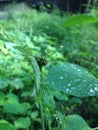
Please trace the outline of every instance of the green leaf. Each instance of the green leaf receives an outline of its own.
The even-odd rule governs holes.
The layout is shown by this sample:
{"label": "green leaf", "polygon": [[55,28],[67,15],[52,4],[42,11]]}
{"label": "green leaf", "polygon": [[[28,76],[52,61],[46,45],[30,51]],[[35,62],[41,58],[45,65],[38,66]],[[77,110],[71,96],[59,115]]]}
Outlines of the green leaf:
{"label": "green leaf", "polygon": [[59,91],[54,91],[53,94],[55,97],[57,99],[61,101],[63,100],[68,101],[68,95]]}
{"label": "green leaf", "polygon": [[36,90],[38,94],[40,87],[40,69],[36,60],[34,60],[36,59],[32,57],[31,60],[31,64],[33,68],[35,76],[35,80]]}
{"label": "green leaf", "polygon": [[19,118],[14,122],[15,124],[15,126],[18,130],[20,128],[24,129],[28,129],[31,124],[31,121],[29,117],[21,118],[23,117]]}
{"label": "green leaf", "polygon": [[90,15],[82,14],[77,14],[79,15],[75,15],[71,16],[65,20],[64,24],[63,25],[64,29],[65,27],[69,27],[77,24],[81,24],[94,23],[98,22],[98,18],[95,17]]}
{"label": "green leaf", "polygon": [[0,120],[0,130],[15,130],[15,129],[10,123],[5,120]]}
{"label": "green leaf", "polygon": [[37,118],[39,113],[37,112],[39,111],[35,111],[31,113],[31,119],[34,120]]}
{"label": "green leaf", "polygon": [[2,92],[0,92],[0,105],[3,105],[5,101],[4,102],[5,98],[5,94]]}
{"label": "green leaf", "polygon": [[10,93],[6,95],[7,102],[10,103],[18,103],[18,96],[13,93]]}
{"label": "green leaf", "polygon": [[25,102],[24,102],[20,104],[20,112],[24,114],[28,112],[27,111],[31,108],[31,105],[29,103]]}
{"label": "green leaf", "polygon": [[9,113],[15,114],[19,114],[20,110],[20,105],[18,104],[13,103],[9,103],[4,105],[4,110]]}
{"label": "green leaf", "polygon": [[63,120],[64,122],[65,116],[62,112],[61,112],[57,110],[54,112],[56,113],[56,117],[58,120],[62,122]]}
{"label": "green leaf", "polygon": [[7,113],[18,114],[20,113],[23,114],[27,113],[28,109],[32,108],[31,107],[30,104],[25,102],[21,104],[20,103],[16,103],[12,102],[13,103],[7,103],[4,105],[4,109]]}
{"label": "green leaf", "polygon": [[58,90],[62,91],[67,93],[78,97],[82,97],[93,96],[98,94],[98,80],[90,73],[85,69],[75,64],[67,63],[64,63],[60,64],[50,68],[49,71],[47,78],[47,84]]}
{"label": "green leaf", "polygon": [[63,130],[94,130],[92,129],[88,126],[88,125],[84,120],[83,118],[78,115],[69,115],[68,117],[67,115],[65,122],[64,121],[64,126]]}
{"label": "green leaf", "polygon": [[9,81],[10,85],[15,87],[16,89],[20,89],[24,88],[24,85],[21,79],[19,78],[15,78]]}
{"label": "green leaf", "polygon": [[[38,93],[40,86],[40,69],[36,60],[34,60],[36,59],[32,57],[32,51],[31,50],[33,49],[29,48],[26,48],[28,47],[24,48],[19,46],[15,46],[15,48],[19,50],[25,57],[26,59],[30,61],[31,64],[34,71],[35,79],[35,83],[36,87],[34,92],[37,92]],[[32,94],[32,95],[36,95],[34,94],[36,93]]]}
{"label": "green leaf", "polygon": [[50,110],[54,110],[55,106],[55,104],[54,97],[52,92],[48,90],[49,91],[45,91],[45,93],[43,95],[43,104],[44,108],[49,108]]}
{"label": "green leaf", "polygon": [[30,55],[31,57],[32,55],[32,48],[27,47],[15,46],[14,47],[14,48],[21,52],[28,60]]}
{"label": "green leaf", "polygon": [[5,100],[6,98],[5,103],[4,105],[3,103],[4,110],[9,113],[16,114],[18,114],[20,111],[21,106],[18,101],[18,98],[15,94],[11,93],[7,95],[6,94]]}
{"label": "green leaf", "polygon": [[0,78],[0,89],[2,89],[8,87],[8,84],[7,79],[3,78]]}

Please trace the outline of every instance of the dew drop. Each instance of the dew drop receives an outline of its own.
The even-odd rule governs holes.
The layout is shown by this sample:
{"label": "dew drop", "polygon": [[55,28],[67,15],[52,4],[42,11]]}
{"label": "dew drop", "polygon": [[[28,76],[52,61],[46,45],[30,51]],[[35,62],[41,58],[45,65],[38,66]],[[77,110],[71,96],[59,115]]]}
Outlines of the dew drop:
{"label": "dew drop", "polygon": [[70,91],[68,90],[70,89],[66,89],[66,92]]}
{"label": "dew drop", "polygon": [[98,91],[98,87],[95,87],[95,91]]}
{"label": "dew drop", "polygon": [[71,84],[68,84],[68,86],[71,86]]}
{"label": "dew drop", "polygon": [[63,48],[65,46],[62,45],[59,47]]}
{"label": "dew drop", "polygon": [[71,90],[70,89],[66,89],[66,92],[71,92]]}
{"label": "dew drop", "polygon": [[51,82],[53,86],[54,83],[55,82]]}
{"label": "dew drop", "polygon": [[65,78],[61,76],[60,79],[64,79]]}
{"label": "dew drop", "polygon": [[86,81],[88,80],[83,80],[84,83],[88,82]]}
{"label": "dew drop", "polygon": [[92,89],[89,90],[91,91],[89,92],[94,93],[94,90]]}
{"label": "dew drop", "polygon": [[77,69],[78,72],[80,72],[80,69]]}

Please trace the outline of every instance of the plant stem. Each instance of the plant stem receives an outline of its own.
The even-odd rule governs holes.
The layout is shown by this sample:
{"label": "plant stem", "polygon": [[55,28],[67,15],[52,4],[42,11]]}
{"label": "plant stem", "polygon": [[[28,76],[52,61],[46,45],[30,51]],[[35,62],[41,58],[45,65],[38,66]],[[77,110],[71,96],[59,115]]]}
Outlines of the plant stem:
{"label": "plant stem", "polygon": [[48,123],[49,130],[51,130],[51,123],[49,122],[51,122],[49,118]]}
{"label": "plant stem", "polygon": [[[31,63],[34,71],[35,77],[35,84],[36,92],[36,96],[38,96],[39,98],[40,92],[39,93],[40,87],[40,69],[38,64],[35,58],[31,58]],[[42,130],[45,130],[45,123],[44,120],[45,122],[44,117],[43,106],[41,100],[39,102],[39,106],[41,117]]]}
{"label": "plant stem", "polygon": [[98,130],[98,127],[92,129],[97,130]]}
{"label": "plant stem", "polygon": [[44,120],[43,107],[40,101],[40,105],[39,103],[40,107],[40,111],[41,117],[42,129],[43,130],[45,130],[45,125]]}

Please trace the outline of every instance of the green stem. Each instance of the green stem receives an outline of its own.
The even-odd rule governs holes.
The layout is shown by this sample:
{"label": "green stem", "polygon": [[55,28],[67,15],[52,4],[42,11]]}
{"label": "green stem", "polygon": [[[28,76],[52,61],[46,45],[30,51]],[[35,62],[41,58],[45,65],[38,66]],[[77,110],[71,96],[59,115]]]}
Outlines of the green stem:
{"label": "green stem", "polygon": [[[38,64],[35,58],[31,58],[31,61],[34,72],[35,76],[35,84],[36,92],[36,96],[39,96],[40,94],[40,69]],[[44,120],[45,122],[44,117],[43,106],[41,101],[39,101],[39,107],[41,116],[42,130],[45,130],[45,123]]]}
{"label": "green stem", "polygon": [[49,130],[53,130],[51,128],[51,122],[49,118],[48,123]]}
{"label": "green stem", "polygon": [[98,130],[98,127],[92,129],[97,130]]}
{"label": "green stem", "polygon": [[42,126],[42,130],[45,130],[45,126],[44,117],[43,111],[43,107],[40,101],[40,108],[41,120]]}

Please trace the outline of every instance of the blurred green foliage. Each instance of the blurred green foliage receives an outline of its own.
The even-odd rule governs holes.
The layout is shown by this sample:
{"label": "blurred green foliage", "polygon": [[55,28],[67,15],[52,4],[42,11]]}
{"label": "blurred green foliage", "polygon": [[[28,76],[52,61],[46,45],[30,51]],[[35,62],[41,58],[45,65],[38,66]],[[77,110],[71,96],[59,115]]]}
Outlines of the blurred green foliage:
{"label": "blurred green foliage", "polygon": [[[46,129],[51,127],[55,130],[57,126],[57,128],[64,128],[63,124],[65,120],[65,116],[71,114],[80,114],[88,123],[91,127],[96,127],[98,122],[97,120],[98,108],[97,102],[98,96],[94,97],[84,98],[83,99],[68,95],[50,88],[44,84],[47,73],[44,67],[45,66],[49,68],[52,65],[66,61],[70,62],[75,63],[84,67],[95,76],[98,78],[98,64],[97,66],[98,58],[98,27],[97,23],[95,24],[86,24],[76,25],[69,27],[65,28],[62,26],[64,22],[69,16],[65,14],[61,16],[57,13],[49,14],[44,12],[40,13],[34,10],[28,10],[25,12],[17,12],[11,13],[9,18],[5,20],[0,20],[0,82],[0,120],[4,119],[8,121],[7,123],[6,121],[7,127],[12,127],[8,122],[14,125],[16,129],[23,129],[38,130],[41,126],[41,122],[38,103],[42,100],[42,103],[44,107],[45,116],[46,124]],[[29,61],[25,59],[23,55],[19,50],[15,49],[15,46],[21,46],[26,49],[30,52],[31,57],[35,57],[43,74],[41,75],[43,78],[41,81],[41,87],[40,95],[38,98],[34,96],[35,91],[34,86],[35,88],[34,80],[35,76]],[[91,14],[98,17],[98,11],[95,13],[92,9]],[[75,118],[80,118],[76,116]],[[88,130],[90,128],[87,126]]]}

